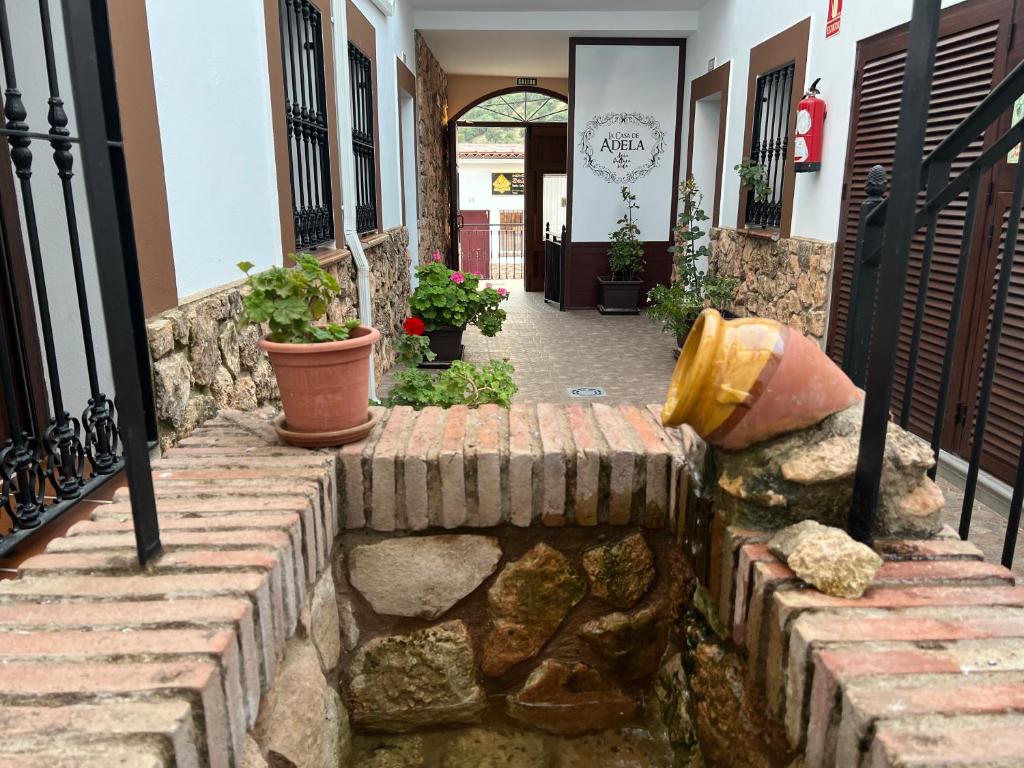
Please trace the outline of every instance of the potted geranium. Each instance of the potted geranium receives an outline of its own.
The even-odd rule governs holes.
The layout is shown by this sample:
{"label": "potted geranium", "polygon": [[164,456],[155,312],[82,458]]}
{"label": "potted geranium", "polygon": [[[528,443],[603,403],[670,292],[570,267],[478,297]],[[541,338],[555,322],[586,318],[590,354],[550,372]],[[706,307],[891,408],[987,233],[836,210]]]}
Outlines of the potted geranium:
{"label": "potted geranium", "polygon": [[736,317],[723,307],[734,297],[737,280],[710,274],[703,266],[707,265],[710,252],[706,245],[695,245],[705,234],[700,225],[709,218],[701,207],[703,199],[695,180],[691,177],[680,186],[681,206],[673,232],[674,246],[669,250],[674,254],[675,276],[670,286],[658,284],[648,292],[649,307],[647,313],[651,319],[662,324],[664,330],[675,335],[680,347],[700,312],[707,307],[713,307],[730,317]]}
{"label": "potted geranium", "polygon": [[603,314],[638,314],[642,283],[641,277],[645,267],[644,247],[640,239],[640,230],[635,221],[635,212],[639,209],[635,195],[625,185],[620,190],[626,206],[626,213],[618,221],[619,227],[610,234],[609,264],[612,275],[608,277],[598,277],[599,289],[598,310]]}
{"label": "potted geranium", "polygon": [[380,332],[353,319],[340,323],[323,321],[328,307],[340,290],[339,282],[321,267],[316,258],[308,254],[298,254],[293,268],[276,267],[251,275],[252,263],[242,262],[237,265],[248,277],[246,284],[249,290],[242,303],[242,322],[270,328],[258,345],[267,353],[275,372],[284,412],[275,422],[277,432],[285,442],[306,447],[324,447],[354,442],[366,436],[375,424],[368,410],[369,360],[374,343],[380,338]]}
{"label": "potted geranium", "polygon": [[492,337],[501,330],[506,314],[499,304],[508,298],[509,292],[504,288],[492,288],[489,283],[481,288],[481,275],[448,269],[439,253],[435,253],[431,260],[417,268],[416,274],[419,282],[410,299],[411,317],[422,321],[425,334],[430,342],[430,349],[435,354],[434,367],[446,364],[462,358],[462,335],[467,325],[476,325],[484,336]]}

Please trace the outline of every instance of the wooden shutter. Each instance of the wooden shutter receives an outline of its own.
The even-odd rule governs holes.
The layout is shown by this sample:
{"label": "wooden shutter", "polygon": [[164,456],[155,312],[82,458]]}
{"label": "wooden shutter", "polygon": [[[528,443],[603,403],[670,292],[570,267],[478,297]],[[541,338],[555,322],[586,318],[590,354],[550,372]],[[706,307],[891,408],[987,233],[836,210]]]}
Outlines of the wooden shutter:
{"label": "wooden shutter", "polygon": [[[864,184],[869,168],[879,163],[891,174],[895,146],[907,40],[905,25],[862,42],[858,48],[858,81],[855,88],[837,264],[834,281],[828,351],[835,360],[842,361],[860,206],[864,198]],[[924,153],[928,153],[963,120],[1001,78],[1013,0],[986,0],[963,3],[944,11],[938,46]],[[909,425],[912,431],[930,438],[946,340],[950,304],[960,250],[966,194],[944,211],[938,220],[930,279],[926,289],[925,314]],[[921,283],[924,230],[913,241],[901,326],[892,408],[898,414],[903,402],[915,309]],[[952,173],[962,170],[982,149],[987,137],[981,137],[959,157]],[[944,445],[953,447],[952,430],[945,430]],[[979,211],[979,222],[986,220],[984,210]]]}

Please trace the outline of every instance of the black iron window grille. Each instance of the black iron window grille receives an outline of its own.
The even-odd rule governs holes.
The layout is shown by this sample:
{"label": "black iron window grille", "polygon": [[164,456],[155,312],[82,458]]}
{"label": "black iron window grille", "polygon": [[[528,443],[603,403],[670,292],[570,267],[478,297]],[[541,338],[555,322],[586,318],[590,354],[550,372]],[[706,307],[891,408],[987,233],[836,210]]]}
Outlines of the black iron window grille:
{"label": "black iron window grille", "polygon": [[745,223],[767,229],[778,229],[782,218],[783,202],[784,174],[789,145],[789,127],[791,113],[795,64],[791,63],[759,76],[756,81],[753,119],[749,157],[752,164],[760,165],[764,170],[764,179],[770,191],[760,200],[753,190],[748,191],[745,209]]}
{"label": "black iron window grille", "polygon": [[353,44],[349,42],[349,54],[353,123],[353,150],[355,165],[356,193],[356,226],[359,234],[375,231],[377,226],[375,140],[374,133],[374,111],[371,60]]}
{"label": "black iron window grille", "polygon": [[[3,136],[9,146],[9,167],[0,174],[2,236],[0,247],[0,555],[7,554],[47,522],[52,521],[124,467],[127,471],[138,554],[142,564],[161,549],[147,444],[156,427],[147,409],[149,370],[122,140],[105,1],[62,0],[64,40],[55,41],[49,0],[39,0],[36,16],[19,0],[13,31],[6,0],[0,0],[0,51],[3,67]],[[21,94],[17,73],[35,68],[23,48],[16,58],[11,37],[37,33],[27,27],[39,24],[46,91]],[[110,351],[108,362],[117,399],[117,410],[104,384],[93,332],[96,306],[85,277],[89,262],[95,265]],[[80,365],[65,353],[79,341],[88,388],[79,398],[74,393]],[[46,193],[52,179],[36,159],[50,145],[60,197]],[[77,329],[50,311],[64,301],[77,303]],[[61,83],[72,85],[76,132],[72,134],[61,90]],[[71,270],[73,296],[64,294],[55,278],[57,267]],[[91,242],[80,237],[79,212],[83,208],[91,226]],[[29,124],[43,113],[29,111],[45,101],[48,129]],[[75,172],[82,174],[86,206],[76,197]],[[56,41],[67,45],[67,65],[57,56]],[[66,227],[66,240],[55,234]]]}
{"label": "black iron window grille", "polygon": [[320,10],[310,0],[280,0],[282,49],[285,86],[285,100],[290,166],[290,181],[296,246],[297,250],[309,249],[334,240],[334,223],[332,199],[328,115],[324,57],[322,17]]}

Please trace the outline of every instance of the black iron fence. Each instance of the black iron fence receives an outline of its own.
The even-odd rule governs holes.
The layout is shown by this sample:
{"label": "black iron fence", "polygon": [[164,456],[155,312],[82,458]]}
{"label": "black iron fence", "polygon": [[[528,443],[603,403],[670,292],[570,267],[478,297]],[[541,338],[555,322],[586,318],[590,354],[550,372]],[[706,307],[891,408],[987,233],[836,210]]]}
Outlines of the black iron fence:
{"label": "black iron fence", "polygon": [[329,147],[328,96],[326,89],[322,19],[320,10],[310,0],[280,0],[282,52],[286,98],[285,107],[287,123],[290,166],[290,181],[296,246],[298,250],[311,248],[334,239],[334,227],[331,182],[331,164]]}
{"label": "black iron fence", "polygon": [[563,225],[560,233],[552,234],[550,222],[545,227],[544,251],[545,261],[544,284],[544,295],[545,301],[562,306],[562,282],[564,275],[564,246],[566,229]]}
{"label": "black iron fence", "polygon": [[752,189],[748,192],[745,209],[745,224],[766,228],[779,228],[782,216],[784,169],[789,149],[789,127],[791,113],[795,65],[791,63],[759,76],[756,82],[751,144],[749,154],[751,163],[759,165],[764,169],[764,179],[769,190],[765,199],[757,199]]}
{"label": "black iron fence", "polygon": [[459,229],[460,267],[463,271],[481,274],[485,279],[502,280],[523,279],[525,262],[524,223],[462,223]]}
{"label": "black iron fence", "polygon": [[[0,389],[0,555],[8,554],[44,524],[53,520],[123,468],[127,468],[139,559],[143,563],[160,549],[149,461],[149,439],[155,437],[155,423],[148,411],[150,384],[142,308],[105,0],[62,0],[64,40],[55,39],[49,0],[0,2],[0,48],[5,88],[3,95],[4,127],[0,130],[9,145],[9,162],[0,173],[3,236],[0,255]],[[102,360],[111,373],[117,408],[102,384],[100,355],[93,332],[94,318],[105,317],[109,357]],[[42,60],[47,90],[21,93],[17,73],[38,69]],[[51,205],[45,192],[45,150],[51,151],[62,202]],[[42,49],[16,57],[12,41],[41,31]],[[54,318],[63,303],[76,303],[77,330]],[[72,271],[73,295],[53,291],[52,277]],[[66,356],[69,339],[80,340],[84,372]],[[103,312],[91,299],[86,270],[95,268]],[[85,374],[89,391],[76,403],[68,399]],[[82,239],[79,212],[86,209],[92,240]],[[81,174],[86,201],[78,200],[75,173]],[[54,232],[66,229],[66,242],[54,248]],[[47,126],[30,123],[45,110]],[[67,44],[66,66],[56,46]],[[63,92],[68,91],[71,106],[65,107]]]}
{"label": "black iron fence", "polygon": [[356,186],[356,222],[358,234],[371,232],[377,229],[377,202],[373,88],[372,79],[372,62],[359,48],[349,42],[349,59],[353,115],[353,145]]}
{"label": "black iron fence", "polygon": [[[1004,124],[1016,100],[1024,94],[1024,63],[1019,64],[922,162],[940,16],[940,0],[915,0],[909,39],[890,196],[884,199],[885,171],[877,165],[868,177],[868,197],[862,208],[844,361],[845,370],[866,390],[865,410],[849,529],[859,540],[870,541],[874,526],[892,396],[912,239],[923,228],[924,244],[909,355],[906,365],[900,423],[907,426],[914,393],[924,319],[924,309],[939,217],[951,205],[967,196],[961,244],[950,305],[931,443],[937,461],[950,405],[950,389],[968,282],[977,278],[978,265],[972,263],[974,235],[982,228],[977,220],[983,181],[996,167],[1008,165],[1008,155],[1024,138],[1024,121],[1013,124],[983,151],[965,163],[962,155],[987,129]],[[1007,304],[1010,293],[1024,191],[1024,162],[1013,168],[1013,184],[1000,259],[992,289],[989,319],[978,394],[968,421],[974,425],[959,528],[960,537],[968,539],[980,471]],[[1011,566],[1024,499],[1024,447],[1022,443],[1001,560]]]}

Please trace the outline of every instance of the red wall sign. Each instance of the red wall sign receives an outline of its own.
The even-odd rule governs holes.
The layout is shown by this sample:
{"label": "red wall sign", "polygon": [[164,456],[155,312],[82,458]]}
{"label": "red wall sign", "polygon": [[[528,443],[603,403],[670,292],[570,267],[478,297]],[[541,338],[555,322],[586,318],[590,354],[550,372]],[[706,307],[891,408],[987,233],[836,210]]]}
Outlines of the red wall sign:
{"label": "red wall sign", "polygon": [[828,0],[828,10],[825,31],[825,37],[828,38],[838,34],[840,30],[840,26],[842,6],[842,0]]}

